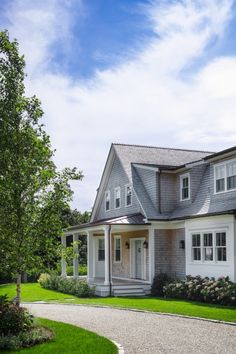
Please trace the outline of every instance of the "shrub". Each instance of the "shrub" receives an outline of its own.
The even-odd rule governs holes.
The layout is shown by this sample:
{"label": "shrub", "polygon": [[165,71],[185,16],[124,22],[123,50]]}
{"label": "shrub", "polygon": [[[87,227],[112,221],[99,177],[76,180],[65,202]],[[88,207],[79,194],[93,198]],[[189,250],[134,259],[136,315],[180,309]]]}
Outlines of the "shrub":
{"label": "shrub", "polygon": [[29,312],[25,309],[21,307],[18,307],[10,301],[8,300],[7,295],[2,295],[4,296],[0,296],[0,333],[3,335],[16,335],[20,333],[20,332],[24,332],[28,330],[32,327],[33,321],[33,316],[29,314]]}
{"label": "shrub", "polygon": [[205,277],[204,279],[199,276],[194,277],[188,276],[183,280],[178,280],[165,285],[163,289],[165,297],[186,299],[191,300],[210,303],[216,304],[227,305],[236,305],[236,284],[230,281],[229,277],[222,277],[218,279]]}
{"label": "shrub", "polygon": [[[82,276],[87,275],[87,266],[85,265],[80,264],[78,270],[79,275]],[[73,266],[67,266],[67,275],[69,276],[73,276]]]}
{"label": "shrub", "polygon": [[151,293],[153,296],[157,296],[162,297],[164,296],[163,288],[166,284],[170,282],[171,279],[170,278],[166,273],[160,273],[154,277],[151,289]]}
{"label": "shrub", "polygon": [[23,332],[21,332],[17,335],[9,335],[11,334],[5,335],[0,334],[0,350],[14,350],[19,349],[23,347],[28,347],[32,346],[36,344],[42,343],[49,340],[53,337],[53,332],[47,328],[43,327],[37,327],[39,326],[31,328],[29,331]]}
{"label": "shrub", "polygon": [[60,276],[54,274],[48,275],[50,274],[42,274],[39,279],[38,281],[42,287],[43,287],[47,289],[56,290],[63,293],[74,295],[80,297],[90,297],[94,296],[95,292],[93,287],[92,289],[88,284],[87,281],[83,280],[76,279],[70,278],[64,278]]}

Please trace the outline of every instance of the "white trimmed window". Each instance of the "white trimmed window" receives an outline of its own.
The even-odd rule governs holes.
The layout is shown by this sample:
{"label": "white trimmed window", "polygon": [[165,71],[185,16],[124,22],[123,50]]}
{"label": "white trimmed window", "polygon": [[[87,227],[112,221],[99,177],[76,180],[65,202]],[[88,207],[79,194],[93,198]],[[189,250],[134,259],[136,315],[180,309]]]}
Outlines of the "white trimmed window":
{"label": "white trimmed window", "polygon": [[131,206],[132,204],[132,190],[131,185],[126,185],[125,188],[125,200],[126,206]]}
{"label": "white trimmed window", "polygon": [[114,239],[114,259],[115,263],[120,263],[121,261],[121,236],[115,236]]}
{"label": "white trimmed window", "polygon": [[227,191],[236,190],[236,160],[231,160],[214,166],[214,177],[215,193],[225,192]]}
{"label": "white trimmed window", "polygon": [[120,208],[121,204],[121,192],[120,187],[116,187],[115,190],[115,209],[116,209]]}
{"label": "white trimmed window", "polygon": [[206,232],[196,232],[191,234],[192,262],[210,262],[214,263],[221,262],[227,262],[227,254],[226,235],[226,231],[208,231]]}
{"label": "white trimmed window", "polygon": [[98,261],[104,261],[105,259],[105,242],[104,238],[99,238],[98,241]]}
{"label": "white trimmed window", "polygon": [[110,209],[110,191],[106,191],[105,194],[105,211],[109,211]]}
{"label": "white trimmed window", "polygon": [[180,178],[180,200],[182,201],[190,199],[190,176],[188,172],[187,174],[181,175]]}

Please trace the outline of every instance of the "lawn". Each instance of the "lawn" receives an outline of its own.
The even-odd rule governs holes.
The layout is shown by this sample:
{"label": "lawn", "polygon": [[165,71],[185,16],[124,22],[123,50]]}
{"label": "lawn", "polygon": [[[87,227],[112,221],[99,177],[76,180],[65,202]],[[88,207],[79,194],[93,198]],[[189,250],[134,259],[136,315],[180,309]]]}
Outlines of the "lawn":
{"label": "lawn", "polygon": [[[109,354],[114,354],[118,352],[116,346],[109,340],[94,333],[72,325],[62,323],[44,319],[37,319],[37,323],[41,325],[46,326],[52,329],[55,335],[54,339],[48,342],[34,346],[30,348],[24,349],[17,351],[17,353],[20,353],[31,354],[29,353],[38,354],[54,353],[61,354],[69,354],[73,353],[80,354],[96,354],[100,353]],[[15,353],[15,351],[0,351],[2,353]]]}
{"label": "lawn", "polygon": [[[136,309],[157,312],[185,315],[231,322],[236,322],[236,308],[214,305],[200,303],[188,301],[168,299],[162,299],[150,297],[142,298],[130,298],[132,297],[120,298],[115,297],[107,298],[98,298],[84,299],[69,295],[64,294],[54,291],[41,288],[39,284],[36,283],[22,284],[22,301],[28,302],[39,301],[67,303],[77,304],[98,305],[115,307]],[[0,295],[6,293],[8,294],[10,298],[15,297],[15,285],[10,284],[8,285],[0,285]]]}

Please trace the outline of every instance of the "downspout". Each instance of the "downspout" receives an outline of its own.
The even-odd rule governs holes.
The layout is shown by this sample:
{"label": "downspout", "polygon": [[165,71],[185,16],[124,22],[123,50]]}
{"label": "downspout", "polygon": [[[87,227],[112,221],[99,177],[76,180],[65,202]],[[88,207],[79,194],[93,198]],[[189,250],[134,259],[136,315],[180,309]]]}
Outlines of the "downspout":
{"label": "downspout", "polygon": [[108,232],[108,240],[109,256],[108,254],[109,260],[108,274],[109,276],[109,294],[110,298],[112,295],[112,285],[111,268],[111,225],[109,225]]}
{"label": "downspout", "polygon": [[161,170],[159,170],[158,183],[158,213],[161,214]]}

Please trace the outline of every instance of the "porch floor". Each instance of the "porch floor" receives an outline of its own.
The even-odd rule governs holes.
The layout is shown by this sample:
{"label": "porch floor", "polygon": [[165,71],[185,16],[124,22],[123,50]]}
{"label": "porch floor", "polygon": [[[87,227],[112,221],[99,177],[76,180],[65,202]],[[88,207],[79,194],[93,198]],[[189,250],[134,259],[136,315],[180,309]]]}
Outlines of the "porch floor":
{"label": "porch floor", "polygon": [[[112,278],[112,284],[115,285],[136,285],[147,284],[151,284],[148,281],[136,279],[135,280],[131,279],[122,279]],[[99,285],[103,285],[105,279],[101,277],[97,277],[96,279],[95,277],[93,281],[90,281],[90,284]]]}

